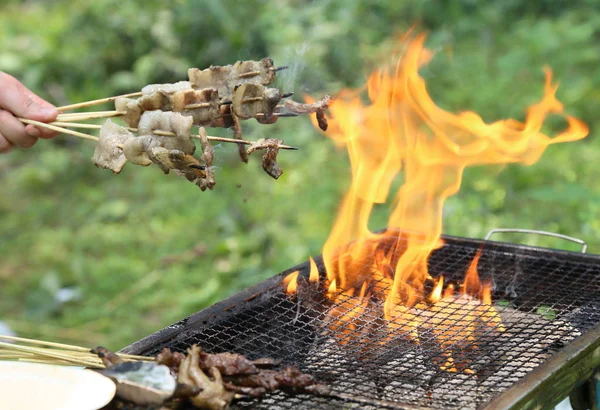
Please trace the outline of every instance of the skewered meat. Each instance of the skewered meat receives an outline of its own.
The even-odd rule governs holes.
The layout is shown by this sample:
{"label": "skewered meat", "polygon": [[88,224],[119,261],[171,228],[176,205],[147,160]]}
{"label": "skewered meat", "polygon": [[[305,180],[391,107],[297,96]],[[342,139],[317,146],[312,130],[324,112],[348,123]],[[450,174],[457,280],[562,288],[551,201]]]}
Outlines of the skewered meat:
{"label": "skewered meat", "polygon": [[260,396],[269,391],[280,389],[286,390],[295,393],[309,392],[321,395],[327,395],[330,391],[329,387],[318,383],[312,376],[301,372],[297,367],[287,367],[282,370],[262,370],[256,374],[246,375],[238,375],[225,378],[225,385],[228,389],[256,397]]}
{"label": "skewered meat", "polygon": [[159,142],[152,136],[142,136],[128,139],[123,145],[123,152],[128,161],[137,165],[143,166],[147,166],[153,163],[148,154],[150,152],[151,148],[159,146]]}
{"label": "skewered meat", "polygon": [[245,375],[258,373],[258,369],[253,362],[248,359],[244,356],[234,353],[226,353],[209,354],[202,352],[199,355],[199,364],[202,369],[209,369],[213,367],[218,369],[222,375],[226,376],[231,375]]}
{"label": "skewered meat", "polygon": [[[187,355],[164,348],[155,358],[155,363],[141,362],[132,362],[122,363],[119,356],[102,348],[95,349],[105,357],[113,357],[113,362],[106,362],[107,369],[99,372],[127,385],[127,391],[119,396],[139,405],[154,404],[166,409],[180,405],[182,400],[188,400],[197,408],[219,410],[226,409],[235,398],[241,398],[238,394],[243,396],[258,397],[268,392],[280,389],[290,393],[308,393],[320,395],[328,395],[332,393],[328,386],[318,383],[312,376],[302,373],[297,367],[288,367],[278,370],[263,368],[277,366],[280,362],[267,358],[251,360],[242,355],[234,353],[219,353],[215,354],[205,353],[196,344],[187,349]],[[177,382],[177,386],[173,387],[174,378]]]}
{"label": "skewered meat", "polygon": [[[325,130],[328,124],[323,112],[329,103],[329,95],[312,104],[301,104],[287,101],[285,106],[289,112],[278,112],[283,97],[290,97],[293,93],[284,94],[277,88],[269,88],[279,70],[284,67],[276,68],[269,57],[260,60],[237,61],[234,65],[212,66],[203,70],[191,67],[188,71],[189,81],[163,84],[150,84],[142,88],[141,96],[137,99],[125,98],[115,98],[115,107],[129,128],[137,128],[137,138],[114,125],[112,143],[107,141],[106,127],[93,158],[95,165],[120,173],[127,160],[142,167],[156,163],[166,174],[171,171],[193,182],[202,190],[213,189],[215,185],[213,162],[214,152],[202,127],[199,137],[202,148],[201,158],[186,157],[193,155],[196,147],[191,137],[191,126],[232,128],[234,139],[243,140],[241,121],[254,118],[261,124],[273,124],[282,116],[294,116],[300,113],[315,113],[320,127]],[[279,150],[275,141],[282,143],[282,139],[262,140],[246,151],[245,144],[237,143],[241,160],[247,164],[249,154],[258,149],[264,149],[262,165],[264,170],[276,180],[284,173],[276,161]]]}
{"label": "skewered meat", "polygon": [[220,372],[216,367],[210,368],[209,373],[212,379],[206,374],[202,370],[199,366],[199,359],[200,349],[197,345],[193,345],[188,351],[186,359],[182,361],[179,369],[178,380],[179,383],[201,388],[203,390],[198,394],[189,398],[193,405],[204,409],[217,410],[226,409],[234,398],[234,393],[225,389]]}
{"label": "skewered meat", "polygon": [[97,355],[101,359],[103,363],[106,367],[110,367],[116,364],[123,363],[123,359],[113,352],[107,349],[102,346],[98,346],[90,351],[92,353]]}
{"label": "skewered meat", "polygon": [[264,138],[258,140],[248,148],[247,153],[251,155],[254,151],[264,149],[266,150],[263,156],[263,163],[262,161],[263,168],[269,175],[275,179],[278,179],[283,173],[283,172],[276,160],[279,150],[278,146],[284,142],[279,139]]}
{"label": "skewered meat", "polygon": [[98,143],[95,148],[92,158],[93,163],[98,167],[106,169],[110,169],[113,173],[119,174],[125,165],[127,160],[120,147],[129,139],[135,136],[126,129],[114,123],[109,119],[107,119],[100,130]]}
{"label": "skewered meat", "polygon": [[273,88],[266,88],[260,84],[247,83],[237,87],[234,93],[232,104],[233,112],[241,119],[247,119],[256,117],[258,113],[262,113],[267,117],[271,116],[282,97],[281,90]]}
{"label": "skewered meat", "polygon": [[170,97],[168,94],[160,92],[153,93],[144,95],[138,99],[138,103],[142,111],[151,111],[155,110],[170,111],[172,107],[172,102]]}
{"label": "skewered meat", "polygon": [[331,101],[331,97],[328,95],[326,95],[322,98],[312,103],[299,103],[290,99],[286,99],[284,103],[284,107],[293,113],[298,114],[315,113],[328,107]]}
{"label": "skewered meat", "polygon": [[199,136],[200,143],[202,148],[202,154],[201,158],[204,162],[207,167],[213,166],[212,165],[214,157],[214,150],[208,139],[208,136],[204,127],[200,127],[198,136]]}
{"label": "skewered meat", "polygon": [[326,118],[325,115],[324,110],[318,110],[316,113],[316,118],[320,129],[324,131],[326,131],[328,127],[328,123]]}
{"label": "skewered meat", "polygon": [[324,114],[324,110],[327,108],[331,101],[331,97],[329,95],[325,95],[321,100],[316,101],[313,103],[299,103],[292,100],[286,100],[284,103],[284,107],[291,112],[297,114],[301,114],[316,113],[316,117],[318,122],[319,127],[324,131],[326,131],[328,127],[328,123]]}
{"label": "skewered meat", "polygon": [[200,125],[205,127],[224,128],[230,128],[234,126],[234,122],[232,113],[231,109],[231,105],[221,105],[219,109],[220,113],[219,116],[215,117],[208,122]]}
{"label": "skewered meat", "polygon": [[[232,110],[231,116],[233,123],[233,134],[235,139],[242,140],[241,122],[237,115]],[[238,151],[240,158],[244,163],[248,163],[248,155],[244,144],[238,144]]]}
{"label": "skewered meat", "polygon": [[201,90],[196,90],[189,88],[191,89],[181,90],[176,92],[171,96],[172,100],[173,111],[179,111],[177,112],[185,111],[187,106],[191,104],[208,103],[214,102],[217,106],[219,105],[217,89],[213,88],[208,88]]}
{"label": "skewered meat", "polygon": [[198,89],[213,87],[217,88],[219,96],[222,100],[231,100],[236,86],[247,83],[256,83],[266,85],[272,83],[275,77],[275,71],[272,59],[268,58],[264,58],[259,61],[238,61],[234,65],[218,66],[212,66],[203,70],[196,68],[192,68],[188,69],[188,77],[193,88]]}
{"label": "skewered meat", "polygon": [[[208,370],[212,367],[216,367],[222,375],[227,376],[253,374],[257,373],[264,368],[277,366],[281,362],[268,358],[262,358],[254,360],[248,360],[245,356],[234,353],[220,353],[212,354],[201,352],[199,354],[199,365],[202,370]],[[181,363],[186,357],[183,353],[173,352],[169,348],[164,348],[156,357],[156,362],[167,366],[177,372]]]}
{"label": "skewered meat", "polygon": [[122,119],[128,127],[137,128],[140,118],[142,114],[142,109],[139,104],[138,100],[129,98],[124,98],[123,97],[115,99],[115,109],[118,111],[123,111],[127,113],[121,117]]}
{"label": "skewered meat", "polygon": [[178,150],[171,150],[161,147],[154,147],[150,149],[149,155],[150,159],[160,167],[165,174],[169,174],[170,170],[177,170],[179,174],[186,177],[190,181],[195,181],[199,177],[199,172],[203,167],[195,157]]}
{"label": "skewered meat", "polygon": [[178,352],[174,352],[167,348],[163,348],[161,352],[156,355],[155,360],[157,363],[165,365],[170,368],[173,374],[177,374],[179,370],[181,363],[186,357],[183,353]]}
{"label": "skewered meat", "polygon": [[204,161],[205,166],[197,180],[196,183],[202,191],[206,190],[207,188],[211,190],[213,189],[216,183],[215,182],[214,174],[212,164],[214,156],[214,150],[208,139],[208,135],[203,127],[199,127],[199,137],[202,150],[201,160]]}
{"label": "skewered meat", "polygon": [[176,134],[177,137],[153,135],[155,139],[159,142],[161,146],[169,150],[180,150],[187,154],[193,154],[195,150],[195,145],[191,138],[191,128],[193,123],[193,119],[179,113],[171,112],[164,112],[159,110],[143,112],[138,127],[138,135],[152,135],[155,130],[170,131]]}
{"label": "skewered meat", "polygon": [[[211,122],[218,118],[221,114],[220,109],[219,96],[216,88],[207,88],[202,90],[195,90],[191,89],[176,92],[172,96],[172,107],[173,111],[181,112],[182,114],[193,118],[193,123],[197,125],[203,125]],[[194,107],[192,108],[185,108],[187,107]]]}
{"label": "skewered meat", "polygon": [[272,59],[268,58],[264,58],[258,61],[249,60],[247,61],[239,61],[234,64],[231,73],[236,85],[250,82],[255,83],[257,82],[263,85],[269,85],[275,80],[275,67]]}
{"label": "skewered meat", "polygon": [[156,93],[172,94],[179,91],[186,90],[192,88],[191,82],[187,81],[180,81],[175,83],[157,84],[150,84],[143,87],[141,91],[143,95],[146,95]]}
{"label": "skewered meat", "polygon": [[227,95],[231,95],[233,88],[230,84],[231,71],[232,67],[231,65],[224,66],[212,66],[203,70],[196,68],[188,68],[188,75],[192,88],[196,89],[215,88],[217,89],[221,99],[227,99]]}

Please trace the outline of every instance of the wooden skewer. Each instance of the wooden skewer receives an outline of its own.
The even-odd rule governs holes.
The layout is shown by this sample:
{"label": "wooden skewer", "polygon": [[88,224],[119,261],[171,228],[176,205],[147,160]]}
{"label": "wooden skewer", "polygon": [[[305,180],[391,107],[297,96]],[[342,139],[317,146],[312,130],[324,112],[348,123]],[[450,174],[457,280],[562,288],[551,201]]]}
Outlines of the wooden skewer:
{"label": "wooden skewer", "polygon": [[72,345],[64,344],[53,342],[40,341],[38,340],[19,337],[14,336],[10,336],[0,335],[0,339],[10,340],[11,341],[35,344],[53,347],[68,350],[84,352],[89,352],[89,349],[82,347]]}
{"label": "wooden skewer", "polygon": [[[235,139],[232,138],[220,137],[209,136],[208,138],[209,140],[227,142],[239,144],[239,143],[247,145],[251,145],[255,143],[256,142],[251,141]],[[298,148],[296,147],[285,145],[278,145],[279,150],[280,149],[287,150],[298,150]],[[194,135],[194,137],[198,137],[199,138],[198,136]]]}
{"label": "wooden skewer", "polygon": [[62,111],[66,111],[81,108],[92,106],[114,101],[115,100],[122,97],[124,98],[142,96],[142,91],[122,95],[104,98],[67,105],[62,106],[57,108],[57,110]]}
{"label": "wooden skewer", "polygon": [[187,110],[195,109],[200,108],[207,108],[213,106],[213,104],[209,102],[204,102],[206,103],[199,103],[186,105],[183,107]]}
{"label": "wooden skewer", "polygon": [[92,119],[115,117],[124,115],[127,112],[123,111],[99,111],[97,112],[71,113],[63,114],[59,114],[56,119],[56,121],[61,122],[84,121]]}
{"label": "wooden skewer", "polygon": [[89,139],[97,142],[99,140],[97,137],[87,134],[65,128],[33,120],[26,119],[22,118],[18,118],[22,123],[29,124],[41,127],[50,129],[58,132],[75,136],[86,139]]}
{"label": "wooden skewer", "polygon": [[[70,355],[75,356],[86,356],[97,357],[92,353],[91,353],[89,348],[79,346],[39,340],[25,338],[13,336],[0,335],[0,339],[9,340],[15,342],[27,343],[35,345],[50,347],[63,350]],[[119,357],[137,360],[153,360],[153,358],[148,356],[130,355],[129,354],[117,353]],[[14,344],[10,344],[10,346],[15,346]],[[36,354],[35,352],[31,352],[31,354]],[[6,345],[3,347],[6,349]]]}
{"label": "wooden skewer", "polygon": [[[68,352],[61,352],[51,351],[51,349],[43,349],[12,344],[3,342],[0,342],[0,348],[5,348],[6,350],[21,351],[27,353],[32,353],[36,355],[39,355],[51,357],[70,362],[85,362],[82,360],[68,356]],[[96,364],[94,359],[89,361],[85,360],[86,364]]]}
{"label": "wooden skewer", "polygon": [[100,129],[102,126],[98,124],[90,124],[74,122],[63,122],[55,121],[48,124],[59,126],[62,127],[76,128],[89,129]]}
{"label": "wooden skewer", "polygon": [[[231,138],[211,136],[206,137],[210,140],[224,142],[236,143],[240,143],[250,145],[254,143],[253,141],[241,140]],[[99,129],[103,126],[96,124],[92,124],[70,123],[58,123],[59,125],[63,125],[69,127],[78,128]],[[155,130],[152,134],[163,136],[169,136],[173,137],[177,135],[172,132],[167,131]],[[298,150],[298,148],[292,146],[284,145],[279,145],[278,148],[285,150]],[[138,128],[126,127],[126,129],[132,132],[138,132]],[[201,138],[197,135],[192,135],[193,138]],[[50,123],[56,125],[56,123]]]}

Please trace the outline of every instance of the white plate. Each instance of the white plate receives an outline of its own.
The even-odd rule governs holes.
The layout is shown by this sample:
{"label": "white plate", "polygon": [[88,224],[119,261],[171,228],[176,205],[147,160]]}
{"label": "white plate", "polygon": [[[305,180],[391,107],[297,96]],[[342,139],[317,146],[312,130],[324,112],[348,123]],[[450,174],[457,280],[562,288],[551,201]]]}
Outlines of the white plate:
{"label": "white plate", "polygon": [[93,371],[80,368],[19,362],[0,361],[0,410],[97,410],[108,404],[115,395],[116,387],[113,381]]}

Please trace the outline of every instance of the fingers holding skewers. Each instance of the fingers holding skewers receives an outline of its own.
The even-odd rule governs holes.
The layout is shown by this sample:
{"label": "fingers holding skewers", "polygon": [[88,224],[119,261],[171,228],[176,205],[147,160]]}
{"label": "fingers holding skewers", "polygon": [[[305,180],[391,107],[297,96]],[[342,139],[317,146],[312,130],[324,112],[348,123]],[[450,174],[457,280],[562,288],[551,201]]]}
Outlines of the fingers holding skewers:
{"label": "fingers holding skewers", "polygon": [[0,71],[0,152],[8,152],[15,146],[23,148],[29,148],[34,145],[38,138],[50,138],[56,135],[56,131],[46,129],[30,124],[24,124],[18,119],[21,117],[46,123],[56,120],[58,112],[54,106],[36,95],[11,75]]}

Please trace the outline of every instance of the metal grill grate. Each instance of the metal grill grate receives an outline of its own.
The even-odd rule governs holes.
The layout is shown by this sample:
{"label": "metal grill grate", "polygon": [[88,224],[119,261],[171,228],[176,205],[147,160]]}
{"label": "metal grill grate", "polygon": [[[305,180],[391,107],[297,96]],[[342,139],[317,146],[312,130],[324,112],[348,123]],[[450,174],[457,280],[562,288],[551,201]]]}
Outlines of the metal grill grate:
{"label": "metal grill grate", "polygon": [[[319,292],[307,290],[315,285],[301,280],[305,289],[296,296],[286,295],[279,281],[290,271],[301,268],[301,278],[308,275],[307,264],[303,264],[242,293],[194,315],[125,349],[140,354],[155,354],[164,347],[182,351],[196,342],[209,352],[233,351],[254,358],[269,356],[288,364],[298,364],[301,369],[333,387],[334,391],[356,397],[355,402],[307,395],[291,396],[277,392],[262,399],[236,403],[234,408],[306,409],[327,408],[481,408],[543,362],[551,355],[600,322],[600,257],[485,241],[446,238],[446,245],[433,253],[429,261],[430,274],[443,275],[450,280],[461,280],[479,247],[483,249],[478,270],[482,279],[491,279],[495,285],[493,299],[507,331],[499,333],[493,328],[478,329],[476,350],[460,343],[443,349],[435,340],[435,327],[428,326],[419,330],[420,344],[398,337],[379,344],[388,334],[385,321],[381,321],[381,307],[371,303],[362,315],[347,323],[357,325],[343,344],[328,329],[332,318],[325,313],[332,306]],[[437,364],[448,348],[456,360],[466,362],[473,373],[443,371]],[[470,324],[469,320],[460,320],[460,324],[449,327],[448,332],[461,332]],[[340,308],[354,307],[357,303],[350,298]],[[440,313],[427,318],[432,321],[442,318]],[[449,314],[462,315],[461,310]]]}

